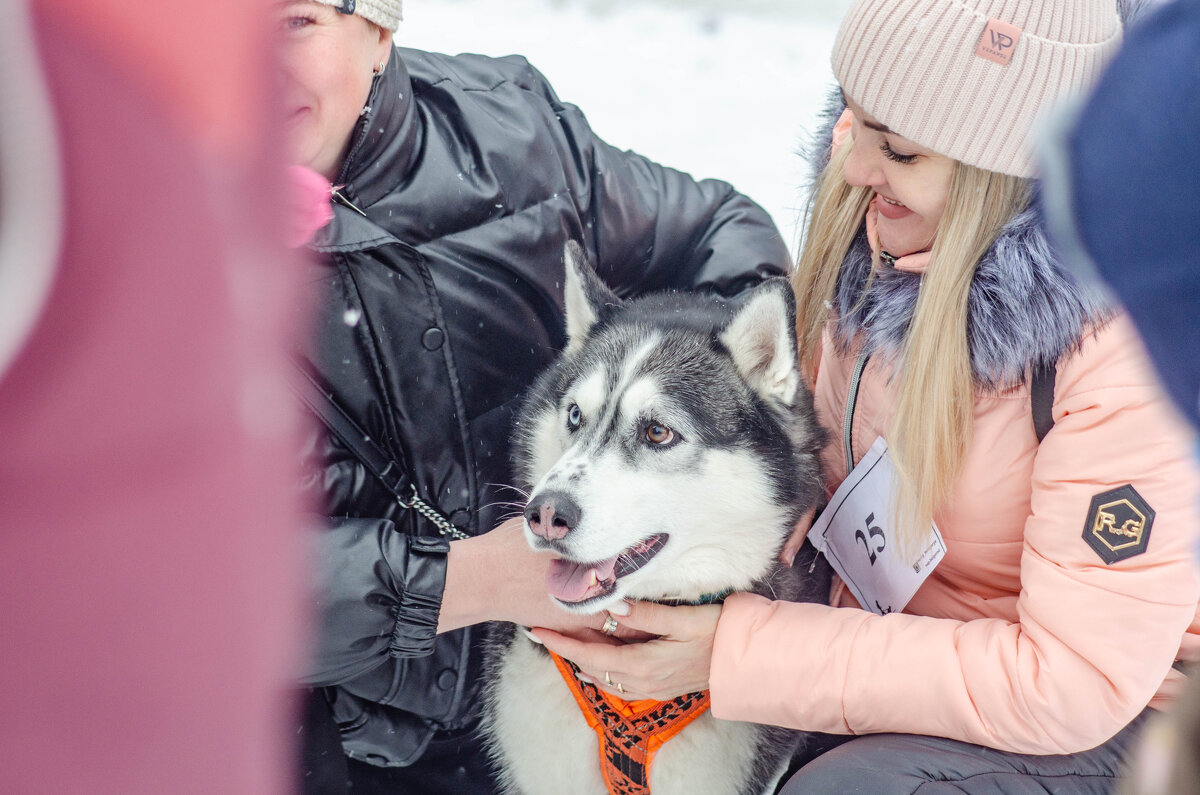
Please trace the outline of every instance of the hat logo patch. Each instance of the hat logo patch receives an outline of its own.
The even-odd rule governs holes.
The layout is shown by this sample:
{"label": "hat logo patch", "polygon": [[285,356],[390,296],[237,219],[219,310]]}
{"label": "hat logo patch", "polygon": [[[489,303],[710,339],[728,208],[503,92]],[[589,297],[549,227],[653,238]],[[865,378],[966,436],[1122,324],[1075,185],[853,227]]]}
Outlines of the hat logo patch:
{"label": "hat logo patch", "polygon": [[989,20],[978,43],[975,55],[1001,65],[1007,65],[1011,61],[1016,44],[1022,33],[1022,29],[1016,26],[998,19],[993,18]]}
{"label": "hat logo patch", "polygon": [[1083,535],[1084,539],[1107,565],[1132,557],[1146,551],[1155,513],[1140,495],[1129,484],[1116,489],[1099,494],[1092,499]]}

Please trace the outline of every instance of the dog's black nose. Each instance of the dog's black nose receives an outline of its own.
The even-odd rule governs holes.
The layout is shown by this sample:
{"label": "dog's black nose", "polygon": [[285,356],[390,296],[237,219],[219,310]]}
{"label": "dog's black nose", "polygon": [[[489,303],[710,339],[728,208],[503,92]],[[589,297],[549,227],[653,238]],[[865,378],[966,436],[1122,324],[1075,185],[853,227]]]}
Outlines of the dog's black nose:
{"label": "dog's black nose", "polygon": [[578,525],[581,515],[581,509],[570,496],[557,492],[546,492],[534,496],[529,502],[525,510],[524,515],[530,529],[536,535],[551,541],[564,538],[570,530]]}

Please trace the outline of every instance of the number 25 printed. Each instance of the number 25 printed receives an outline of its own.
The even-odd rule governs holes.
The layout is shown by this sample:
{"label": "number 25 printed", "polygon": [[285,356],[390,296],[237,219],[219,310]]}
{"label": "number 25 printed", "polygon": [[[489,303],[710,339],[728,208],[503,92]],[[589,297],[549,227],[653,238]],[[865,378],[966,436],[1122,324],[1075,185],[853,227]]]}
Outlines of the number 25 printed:
{"label": "number 25 printed", "polygon": [[[873,512],[864,520],[867,527],[866,534],[861,528],[855,531],[855,541],[861,541],[872,565],[876,562],[877,557],[886,547],[886,538],[883,530],[879,527],[872,524],[876,519]],[[878,546],[873,546],[877,540]]]}

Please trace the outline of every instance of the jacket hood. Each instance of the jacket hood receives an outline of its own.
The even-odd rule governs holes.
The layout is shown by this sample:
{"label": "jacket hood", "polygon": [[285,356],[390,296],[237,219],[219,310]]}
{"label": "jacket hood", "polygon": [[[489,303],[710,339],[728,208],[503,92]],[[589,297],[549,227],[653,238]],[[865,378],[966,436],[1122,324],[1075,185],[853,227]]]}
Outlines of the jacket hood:
{"label": "jacket hood", "polygon": [[[987,391],[1002,391],[1024,382],[1033,367],[1054,365],[1060,358],[1077,350],[1087,333],[1110,319],[1114,311],[1098,290],[1085,287],[1061,266],[1050,241],[1037,200],[1009,222],[979,264],[968,293],[967,330],[973,374],[977,387]],[[884,263],[871,280],[871,251],[864,228],[855,239],[839,273],[834,300],[837,317],[835,341],[845,353],[858,341],[869,355],[882,357],[894,364],[899,360],[918,295],[922,275],[893,268]],[[818,131],[809,144],[805,156],[811,166],[810,187],[829,160],[833,126],[845,107],[839,90],[833,90],[822,114]]]}

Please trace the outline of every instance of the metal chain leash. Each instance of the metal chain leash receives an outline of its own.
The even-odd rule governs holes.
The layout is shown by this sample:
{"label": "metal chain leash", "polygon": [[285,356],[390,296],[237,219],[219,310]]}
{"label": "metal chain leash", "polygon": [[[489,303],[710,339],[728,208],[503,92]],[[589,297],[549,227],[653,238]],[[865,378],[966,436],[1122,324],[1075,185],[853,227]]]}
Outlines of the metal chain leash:
{"label": "metal chain leash", "polygon": [[415,486],[411,486],[411,495],[408,502],[398,496],[397,501],[402,508],[415,510],[435,525],[441,535],[450,537],[457,540],[464,540],[471,537],[452,525],[442,514],[422,500],[417,493]]}

